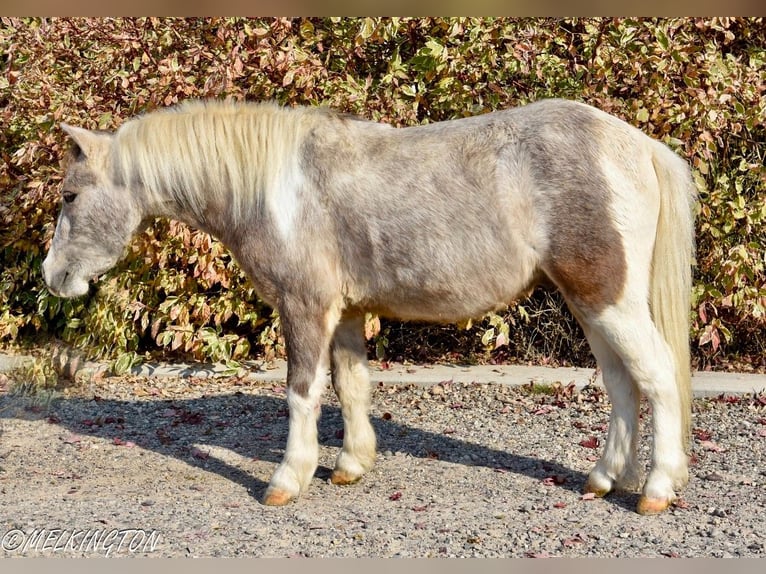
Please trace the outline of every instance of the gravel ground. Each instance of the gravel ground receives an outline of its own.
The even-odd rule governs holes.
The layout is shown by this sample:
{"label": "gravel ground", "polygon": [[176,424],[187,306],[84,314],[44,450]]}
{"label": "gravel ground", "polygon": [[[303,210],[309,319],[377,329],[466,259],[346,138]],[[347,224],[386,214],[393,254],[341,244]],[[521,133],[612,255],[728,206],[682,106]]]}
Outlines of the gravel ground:
{"label": "gravel ground", "polygon": [[[110,555],[184,556],[433,557],[676,557],[764,557],[766,553],[766,395],[695,399],[693,462],[690,483],[678,504],[662,516],[644,517],[634,513],[637,493],[615,493],[604,499],[587,500],[579,490],[604,441],[610,406],[600,389],[555,386],[546,389],[489,384],[445,383],[430,387],[381,385],[375,389],[372,416],[379,440],[377,467],[355,486],[336,487],[328,479],[342,440],[342,419],[332,392],[327,392],[320,422],[320,466],[308,494],[284,508],[264,507],[258,501],[285,447],[287,414],[282,385],[230,379],[108,377],[67,391],[51,402],[0,394],[0,534],[4,543],[0,555],[52,555],[52,546],[29,544],[30,533],[51,531],[67,533],[141,529],[155,547],[110,547]],[[107,548],[81,549],[57,551],[68,556],[102,556]],[[7,542],[19,530],[27,534],[27,548],[12,550]],[[642,456],[648,457],[644,438]]]}

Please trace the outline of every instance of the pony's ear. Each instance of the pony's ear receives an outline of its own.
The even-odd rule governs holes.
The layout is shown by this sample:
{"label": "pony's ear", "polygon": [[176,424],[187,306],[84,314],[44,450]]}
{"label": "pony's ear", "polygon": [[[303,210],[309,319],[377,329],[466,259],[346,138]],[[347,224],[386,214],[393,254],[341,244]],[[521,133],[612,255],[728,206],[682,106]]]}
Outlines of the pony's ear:
{"label": "pony's ear", "polygon": [[105,144],[112,135],[100,132],[95,132],[82,128],[72,126],[65,123],[61,123],[61,127],[71,139],[74,145],[73,151],[73,155],[78,159],[86,158],[92,155],[97,150],[103,148]]}

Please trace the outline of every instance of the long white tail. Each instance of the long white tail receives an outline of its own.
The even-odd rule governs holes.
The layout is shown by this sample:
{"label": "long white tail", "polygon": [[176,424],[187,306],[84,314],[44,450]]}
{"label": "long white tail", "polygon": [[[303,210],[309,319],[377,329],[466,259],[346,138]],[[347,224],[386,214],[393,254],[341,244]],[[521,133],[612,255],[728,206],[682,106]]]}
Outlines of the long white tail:
{"label": "long white tail", "polygon": [[660,188],[660,210],[653,255],[650,289],[650,304],[655,324],[670,348],[676,362],[676,381],[681,399],[682,416],[681,421],[685,447],[689,448],[691,417],[690,329],[690,301],[692,276],[691,269],[695,254],[694,231],[694,214],[697,192],[688,164],[663,144],[654,141],[653,161]]}

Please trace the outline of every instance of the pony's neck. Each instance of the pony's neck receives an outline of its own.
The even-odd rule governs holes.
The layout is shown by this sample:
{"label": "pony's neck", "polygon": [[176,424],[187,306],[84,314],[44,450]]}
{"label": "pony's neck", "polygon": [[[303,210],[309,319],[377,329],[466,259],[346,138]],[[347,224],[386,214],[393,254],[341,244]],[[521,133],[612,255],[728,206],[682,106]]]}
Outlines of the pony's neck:
{"label": "pony's neck", "polygon": [[287,110],[271,105],[240,105],[210,103],[184,105],[176,112],[157,112],[127,123],[118,132],[114,149],[115,164],[121,180],[129,183],[128,187],[139,190],[146,214],[174,218],[219,236],[226,233],[228,229],[252,225],[268,205],[279,205],[284,191],[299,185],[294,174],[299,170],[298,161],[300,146],[317,115],[302,110]]}

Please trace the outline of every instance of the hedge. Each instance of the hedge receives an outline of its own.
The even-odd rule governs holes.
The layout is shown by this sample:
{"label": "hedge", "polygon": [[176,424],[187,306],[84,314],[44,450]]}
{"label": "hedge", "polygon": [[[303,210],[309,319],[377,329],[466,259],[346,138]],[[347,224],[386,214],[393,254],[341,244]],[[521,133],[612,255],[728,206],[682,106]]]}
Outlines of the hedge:
{"label": "hedge", "polygon": [[[0,25],[0,155],[0,345],[40,345],[57,338],[94,356],[116,359],[121,368],[148,357],[231,361],[282,354],[278,317],[261,302],[223,246],[209,236],[175,222],[157,220],[132,243],[127,259],[103,279],[92,297],[64,301],[48,294],[39,271],[55,224],[65,138],[58,126],[62,121],[85,127],[113,130],[129,117],[190,98],[230,98],[238,100],[275,100],[285,105],[325,105],[400,127],[483,113],[548,97],[582,100],[620,117],[671,146],[692,165],[700,190],[691,338],[697,368],[760,368],[766,366],[765,184],[766,27],[762,18],[598,19],[437,18],[165,19],[160,18],[64,19],[2,18]],[[557,294],[540,290],[501,313],[488,315],[471,327],[406,324],[369,317],[370,353],[385,359],[489,361],[584,364],[593,363],[580,331]]]}

